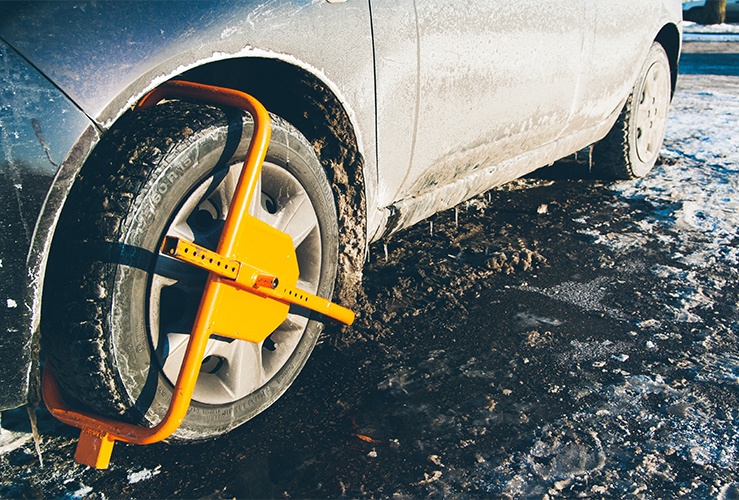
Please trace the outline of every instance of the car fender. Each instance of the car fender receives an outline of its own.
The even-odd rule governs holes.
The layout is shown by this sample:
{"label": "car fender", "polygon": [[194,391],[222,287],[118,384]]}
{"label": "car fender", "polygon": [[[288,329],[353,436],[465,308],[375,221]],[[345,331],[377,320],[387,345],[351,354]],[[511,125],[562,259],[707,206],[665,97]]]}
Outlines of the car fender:
{"label": "car fender", "polygon": [[[220,3],[182,2],[163,16],[162,9],[174,5],[160,2],[17,2],[3,2],[0,6],[0,36],[31,62],[93,119],[102,130],[106,130],[141,97],[161,83],[187,71],[213,62],[239,58],[266,58],[283,61],[313,75],[334,94],[351,121],[359,153],[363,156],[367,206],[372,207],[378,183],[375,140],[374,65],[368,0],[339,3],[305,0],[296,2],[227,0]],[[374,225],[375,211],[368,210],[368,226]],[[260,75],[244,75],[245,78],[256,78]]]}
{"label": "car fender", "polygon": [[[0,7],[0,37],[8,43],[2,46],[24,65],[24,71],[42,80],[54,93],[56,101],[66,103],[69,122],[74,115],[74,127],[64,126],[67,142],[45,150],[41,141],[41,156],[51,153],[56,158],[37,187],[34,208],[19,214],[27,228],[19,232],[26,236],[16,241],[9,231],[3,238],[3,253],[13,251],[14,258],[4,258],[11,290],[6,293],[9,314],[3,315],[7,333],[1,339],[2,372],[3,388],[0,398],[0,408],[14,408],[35,399],[42,292],[46,263],[54,231],[69,190],[96,142],[136,101],[158,85],[189,70],[213,62],[237,58],[263,58],[279,60],[310,73],[333,93],[350,119],[359,154],[364,158],[365,196],[370,207],[377,184],[374,127],[374,85],[368,3],[364,1],[341,5],[310,1],[294,3],[226,1],[220,13],[208,12],[209,6],[193,2],[179,3],[179,15],[158,16],[156,10],[165,5],[159,2],[52,3],[4,2]],[[32,113],[46,134],[61,121],[41,104]],[[17,183],[6,175],[9,197]],[[33,125],[28,133],[33,140],[40,141]],[[120,27],[124,40],[110,33]],[[9,103],[14,117],[21,106]]]}
{"label": "car fender", "polygon": [[0,320],[0,409],[15,408],[37,398],[35,393],[38,363],[40,306],[44,267],[53,229],[64,199],[64,185],[71,185],[71,180],[64,177],[69,165],[79,165],[98,135],[96,128],[84,113],[8,45],[0,40],[0,79],[3,92],[0,98],[0,207],[0,283],[0,302],[4,310]]}

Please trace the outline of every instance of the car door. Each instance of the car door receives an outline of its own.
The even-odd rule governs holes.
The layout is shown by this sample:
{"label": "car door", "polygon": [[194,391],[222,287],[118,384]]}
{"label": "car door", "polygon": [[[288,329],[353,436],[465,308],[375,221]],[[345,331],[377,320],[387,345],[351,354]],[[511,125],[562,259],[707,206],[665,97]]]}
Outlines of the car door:
{"label": "car door", "polygon": [[405,179],[411,164],[416,136],[418,93],[419,86],[417,25],[414,0],[370,0],[375,61],[378,175],[378,207],[389,206],[394,200],[399,187]]}
{"label": "car door", "polygon": [[[557,139],[565,128],[575,102],[592,25],[590,0],[551,1],[521,0],[515,2],[499,0],[396,0],[390,1],[371,0],[376,47],[379,165],[393,171],[383,179],[385,187],[379,198],[386,203],[423,193],[461,178],[475,170],[495,164]],[[401,46],[378,39],[398,22],[405,37]],[[404,66],[400,72],[386,72],[389,58]],[[383,149],[383,135],[397,134],[392,148]],[[409,22],[416,15],[417,33]],[[415,66],[419,69],[416,78],[412,78]],[[392,10],[403,15],[388,15]]]}
{"label": "car door", "polygon": [[638,0],[623,0],[616,2],[609,0],[593,0],[592,5],[596,8],[595,24],[595,35],[592,54],[583,83],[582,101],[579,114],[589,125],[594,125],[621,108],[625,99],[629,94],[648,51],[661,25],[659,21],[662,2]]}

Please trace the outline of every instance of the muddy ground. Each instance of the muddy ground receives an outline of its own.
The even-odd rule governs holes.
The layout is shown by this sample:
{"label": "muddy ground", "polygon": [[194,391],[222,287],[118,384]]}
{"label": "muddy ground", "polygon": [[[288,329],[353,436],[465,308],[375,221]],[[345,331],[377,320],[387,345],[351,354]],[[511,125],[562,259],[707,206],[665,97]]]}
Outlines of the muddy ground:
{"label": "muddy ground", "polygon": [[[718,140],[711,160],[685,148],[683,137],[668,134],[661,164],[647,180],[613,185],[589,178],[587,151],[437,216],[372,247],[365,273],[367,304],[355,329],[361,340],[348,344],[331,341],[340,334],[332,327],[291,390],[268,411],[223,438],[191,445],[116,446],[109,471],[97,471],[72,463],[77,431],[54,423],[42,410],[40,414],[44,467],[40,468],[32,442],[0,456],[1,497],[185,497],[189,498],[506,496],[561,497],[637,496],[649,498],[739,496],[739,290],[736,265],[739,248],[735,146]],[[723,72],[701,73],[699,56],[688,66],[673,109],[679,126],[715,111],[730,122],[739,114],[734,45],[725,60],[707,50]],[[20,431],[26,419],[22,411],[3,413],[3,426]],[[731,187],[715,197],[696,198],[685,186],[694,180],[701,196],[719,186]]]}

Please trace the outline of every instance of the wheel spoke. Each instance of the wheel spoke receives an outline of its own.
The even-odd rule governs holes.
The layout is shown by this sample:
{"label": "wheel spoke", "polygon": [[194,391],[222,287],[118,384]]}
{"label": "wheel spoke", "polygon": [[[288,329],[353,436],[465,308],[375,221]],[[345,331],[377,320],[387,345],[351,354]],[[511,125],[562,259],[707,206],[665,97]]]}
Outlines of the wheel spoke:
{"label": "wheel spoke", "polygon": [[220,338],[211,338],[208,343],[204,355],[205,357],[210,356],[218,356],[224,358],[228,358],[232,357],[234,348],[236,341],[234,340],[227,340]]}
{"label": "wheel spoke", "polygon": [[216,200],[224,217],[228,213],[235,190],[240,176],[241,170],[238,166],[231,166],[228,170],[225,175],[216,188],[212,197]]}
{"label": "wheel spoke", "polygon": [[308,320],[306,317],[292,313],[289,313],[287,318],[273,334],[273,336],[278,338],[272,340],[276,343],[286,335],[297,332],[302,333],[302,331],[305,327]]}
{"label": "wheel spoke", "polygon": [[176,382],[184,359],[190,337],[188,334],[176,333],[171,333],[167,335],[167,351],[165,360],[162,368],[165,374],[173,384]]}
{"label": "wheel spoke", "polygon": [[265,351],[263,354],[264,360],[263,364],[268,375],[272,376],[284,365],[292,354],[300,340],[309,318],[291,313],[288,317],[270,337],[273,342],[275,347],[274,351]]}
{"label": "wheel spoke", "polygon": [[267,213],[262,206],[262,176],[260,175],[258,179],[256,187],[252,198],[249,207],[249,212],[252,216],[257,218],[263,221],[263,216]]}
{"label": "wheel spoke", "polygon": [[167,236],[180,238],[187,241],[192,241],[196,238],[192,229],[186,222],[187,221],[181,220],[183,221],[178,221],[169,228],[167,232]]}
{"label": "wheel spoke", "polygon": [[304,193],[291,199],[280,211],[279,215],[280,223],[278,228],[289,235],[292,239],[295,247],[298,247],[318,224],[317,220],[309,199]]}
{"label": "wheel spoke", "polygon": [[296,286],[296,288],[306,291],[310,293],[315,294],[317,290],[317,284],[313,281],[307,281],[302,279],[298,279]]}
{"label": "wheel spoke", "polygon": [[216,375],[224,389],[235,399],[243,397],[253,392],[263,385],[266,380],[266,375],[263,365],[261,344],[244,341],[235,341],[229,344],[220,341],[216,341],[220,345],[212,351],[213,355],[218,355],[224,358],[226,362],[223,367]]}
{"label": "wheel spoke", "polygon": [[[210,399],[216,399],[226,397],[232,399],[240,399],[261,387],[267,379],[263,364],[261,345],[243,341],[228,342],[220,339],[210,339],[206,347],[204,361],[214,357],[223,361],[214,373],[200,373],[194,392],[194,399],[206,402]],[[168,350],[163,369],[164,373],[173,384],[177,380],[186,353],[190,335],[177,333],[167,335]]]}

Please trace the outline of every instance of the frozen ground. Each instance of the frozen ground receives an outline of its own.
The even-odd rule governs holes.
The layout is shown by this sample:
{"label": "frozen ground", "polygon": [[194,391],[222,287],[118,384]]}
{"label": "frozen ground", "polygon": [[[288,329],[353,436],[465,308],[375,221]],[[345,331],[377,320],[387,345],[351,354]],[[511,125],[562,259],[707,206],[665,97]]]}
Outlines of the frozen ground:
{"label": "frozen ground", "polygon": [[[41,415],[45,468],[39,468],[31,442],[1,456],[0,496],[11,497],[408,497],[431,496],[590,497],[739,497],[739,270],[739,136],[739,73],[734,42],[699,40],[690,49],[675,99],[661,165],[646,179],[611,185],[588,179],[586,153],[500,189],[374,246],[366,274],[367,301],[358,328],[364,340],[337,348],[323,342],[293,388],[272,409],[222,439],[191,445],[117,446],[109,471],[93,471],[72,463],[75,432]],[[16,412],[3,414],[3,424],[20,429],[23,415]]]}

